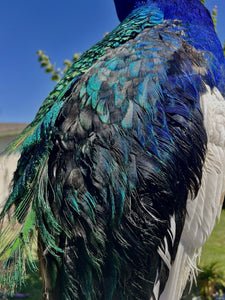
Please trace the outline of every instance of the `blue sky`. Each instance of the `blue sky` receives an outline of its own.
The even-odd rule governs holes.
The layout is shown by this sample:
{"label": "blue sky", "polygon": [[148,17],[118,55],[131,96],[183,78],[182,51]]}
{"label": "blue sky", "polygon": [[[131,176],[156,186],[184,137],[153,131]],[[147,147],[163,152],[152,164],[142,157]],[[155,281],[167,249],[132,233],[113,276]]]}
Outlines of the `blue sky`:
{"label": "blue sky", "polygon": [[[61,1],[57,0],[1,0],[0,25],[0,108],[0,122],[31,122],[42,102],[55,85],[50,79],[49,75],[44,73],[37,60],[36,51],[40,49],[44,50],[51,58],[51,62],[56,62],[57,67],[62,67],[63,60],[72,58],[74,52],[83,52],[89,48],[103,37],[103,34],[112,30],[119,22],[117,18],[112,0],[88,0],[84,1],[72,0],[65,0]],[[211,11],[215,4],[219,7],[218,25],[217,30],[221,41],[225,41],[224,19],[225,15],[225,0],[207,0],[207,6]]]}

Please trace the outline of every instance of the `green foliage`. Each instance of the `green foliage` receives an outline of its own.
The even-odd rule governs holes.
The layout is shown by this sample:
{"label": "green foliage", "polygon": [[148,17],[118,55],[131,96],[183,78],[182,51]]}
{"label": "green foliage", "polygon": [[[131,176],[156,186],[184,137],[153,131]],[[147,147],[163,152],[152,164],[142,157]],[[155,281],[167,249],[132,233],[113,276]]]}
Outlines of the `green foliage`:
{"label": "green foliage", "polygon": [[[215,29],[216,29],[217,18],[218,14],[218,9],[216,5],[213,9],[213,10],[211,14],[213,21]],[[201,2],[201,3],[205,5],[205,0],[200,0]]]}
{"label": "green foliage", "polygon": [[201,299],[208,300],[215,299],[216,295],[217,295],[224,289],[225,285],[225,277],[224,272],[223,272],[218,268],[218,264],[217,262],[213,262],[209,264],[201,267],[200,268],[200,272],[197,279],[198,287],[200,291],[200,295]]}
{"label": "green foliage", "polygon": [[214,25],[215,30],[216,29],[217,21],[218,14],[218,10],[217,6],[214,6],[213,10],[211,14]]}
{"label": "green foliage", "polygon": [[[212,287],[213,281],[212,279],[212,283],[207,283],[207,276],[213,278],[215,283],[215,290],[220,293],[221,290],[223,290],[223,295],[225,290],[224,286],[225,278],[225,250],[224,252],[225,246],[224,232],[225,224],[225,210],[222,210],[220,220],[215,226],[213,231],[211,235],[204,245],[202,251],[201,260],[199,268],[202,271],[199,271],[199,276],[197,277],[197,281],[198,287],[194,282],[190,289],[190,285],[187,285],[184,295],[182,298],[184,300],[191,300],[194,296],[199,295],[199,291],[201,287],[203,293],[203,285],[204,287],[203,277],[205,280],[205,284]],[[213,298],[207,298],[209,299],[213,299]],[[202,298],[203,299],[208,299],[206,298]]]}
{"label": "green foliage", "polygon": [[[34,272],[28,271],[26,278],[26,283],[21,290],[17,291],[17,293],[28,294],[29,294],[29,297],[26,299],[33,300],[40,300],[42,295],[42,281],[39,273],[38,272]],[[12,298],[8,297],[4,299],[10,299],[8,300],[15,299],[15,297]],[[1,296],[0,299],[2,299]]]}
{"label": "green foliage", "polygon": [[224,252],[225,246],[224,232],[225,224],[225,210],[222,210],[220,220],[215,226],[215,227],[210,237],[206,242],[203,247],[201,258],[201,264],[203,265],[207,265],[214,262],[215,260],[215,255],[218,262],[218,269],[220,266],[221,270],[225,270],[225,250]]}
{"label": "green foliage", "polygon": [[59,69],[61,68],[56,68],[56,63],[52,64],[49,56],[47,56],[43,50],[39,50],[35,53],[38,55],[38,61],[40,62],[40,66],[43,68],[45,68],[45,72],[51,74],[51,80],[53,81],[57,81],[57,82],[61,79],[62,75],[66,73],[69,68],[80,56],[80,54],[76,52],[71,60],[65,59],[63,63],[64,67],[65,66],[63,70]]}

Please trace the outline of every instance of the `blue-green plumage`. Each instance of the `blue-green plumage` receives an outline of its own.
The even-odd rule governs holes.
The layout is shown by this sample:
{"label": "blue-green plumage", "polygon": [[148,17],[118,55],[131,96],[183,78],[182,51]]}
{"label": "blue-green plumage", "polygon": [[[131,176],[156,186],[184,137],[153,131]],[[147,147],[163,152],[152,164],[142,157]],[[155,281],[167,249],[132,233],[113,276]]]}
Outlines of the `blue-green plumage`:
{"label": "blue-green plumage", "polygon": [[[218,46],[218,41],[208,12],[198,0],[181,0],[183,5],[191,4],[189,10],[178,19],[177,0],[143,1],[115,1],[120,18],[123,22],[100,42],[81,56],[45,100],[34,120],[8,150],[21,149],[21,156],[14,177],[13,190],[1,214],[2,219],[10,208],[14,213],[14,222],[18,222],[18,231],[4,246],[1,253],[8,261],[8,271],[9,277],[15,261],[15,257],[19,257],[22,267],[16,270],[12,286],[22,280],[26,260],[32,262],[28,248],[37,229],[40,267],[43,280],[43,299],[116,299],[158,299],[165,286],[171,265],[175,258],[185,218],[187,193],[197,194],[200,185],[207,141],[200,104],[201,95],[206,92],[206,86],[217,87],[224,93],[223,75],[224,65],[221,52],[205,40],[205,33],[199,43],[197,34],[192,34],[200,29],[210,35]],[[199,24],[190,23],[192,13],[197,16],[199,10]],[[9,223],[9,227],[2,234],[3,240],[15,223]],[[175,225],[171,230],[172,220]]]}

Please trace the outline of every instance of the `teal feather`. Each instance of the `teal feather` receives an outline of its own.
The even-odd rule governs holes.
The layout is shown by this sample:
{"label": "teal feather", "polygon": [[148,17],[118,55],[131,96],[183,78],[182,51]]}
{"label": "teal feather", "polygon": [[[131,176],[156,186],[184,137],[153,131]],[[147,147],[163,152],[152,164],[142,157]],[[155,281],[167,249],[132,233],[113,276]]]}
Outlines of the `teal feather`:
{"label": "teal feather", "polygon": [[[26,153],[25,161],[23,161],[24,157],[21,158],[18,163],[18,167],[14,177],[14,185],[13,190],[1,213],[1,216],[4,216],[6,212],[13,204],[17,202],[17,199],[23,198],[27,200],[26,201],[25,206],[29,207],[30,198],[31,191],[36,189],[37,178],[40,171],[49,154],[49,152],[52,146],[51,139],[52,132],[54,127],[54,123],[57,116],[62,106],[62,102],[61,102],[54,105],[51,110],[47,113],[45,117],[40,123],[34,131],[25,141],[22,147]],[[18,212],[23,211],[24,215],[24,207]],[[39,143],[41,143],[41,152],[40,150]],[[32,148],[36,146],[36,151]],[[22,204],[25,205],[23,200],[20,205]],[[23,174],[23,176],[20,175]]]}
{"label": "teal feather", "polygon": [[129,106],[127,110],[126,114],[121,123],[124,128],[132,128],[133,122],[133,102],[131,101],[129,101]]}
{"label": "teal feather", "polygon": [[[90,93],[91,96],[90,97],[93,110],[94,109],[95,109],[98,103],[98,93],[96,92],[91,93],[93,92]],[[88,105],[89,103],[90,102],[85,103]],[[88,91],[88,88],[87,89]]]}
{"label": "teal feather", "polygon": [[[36,270],[36,266],[33,262],[34,259],[31,253],[33,245],[36,241],[36,226],[38,226],[41,237],[49,247],[49,251],[55,255],[62,251],[56,244],[56,239],[52,236],[57,236],[61,231],[59,225],[53,216],[52,212],[47,200],[47,191],[48,179],[46,175],[46,165],[48,160],[48,156],[52,147],[51,137],[53,133],[55,121],[62,106],[62,101],[54,105],[35,129],[31,135],[26,139],[22,146],[22,155],[18,163],[17,171],[14,176],[14,183],[13,190],[8,199],[1,213],[1,218],[4,218],[8,210],[15,206],[15,210],[13,219],[3,231],[0,237],[0,244],[4,245],[4,249],[1,249],[1,254],[8,257],[6,261],[6,267],[8,275],[7,279],[9,292],[20,286],[24,280],[26,265],[28,264],[30,268]],[[48,232],[42,220],[45,219],[47,225],[52,231]],[[14,264],[15,268],[11,276],[10,274]],[[15,225],[18,229],[15,233],[14,230]]]}

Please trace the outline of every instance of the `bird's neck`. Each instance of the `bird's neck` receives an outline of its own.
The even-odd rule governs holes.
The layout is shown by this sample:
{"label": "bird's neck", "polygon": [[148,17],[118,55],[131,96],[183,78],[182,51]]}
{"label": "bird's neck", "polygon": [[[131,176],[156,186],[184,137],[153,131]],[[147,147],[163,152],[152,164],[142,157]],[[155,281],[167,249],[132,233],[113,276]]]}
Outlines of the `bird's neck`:
{"label": "bird's neck", "polygon": [[114,0],[118,16],[121,22],[136,8],[140,6],[152,5],[152,4],[156,5],[161,9],[164,14],[164,19],[178,19],[185,22],[202,22],[211,26],[212,26],[212,21],[210,15],[208,11],[201,2],[200,0]]}
{"label": "bird's neck", "polygon": [[[212,19],[209,12],[201,2],[200,0],[114,0],[116,7],[118,16],[121,22],[138,7],[143,7],[143,9],[149,16],[149,11],[155,11],[155,9],[159,9],[164,14],[164,20],[180,20],[185,29],[185,37],[188,42],[198,50],[203,51],[209,57],[205,59],[214,69],[215,82],[219,84],[225,80],[225,61],[222,46],[215,32]],[[225,95],[225,89],[224,85],[220,89]],[[209,54],[213,54],[213,57]]]}

